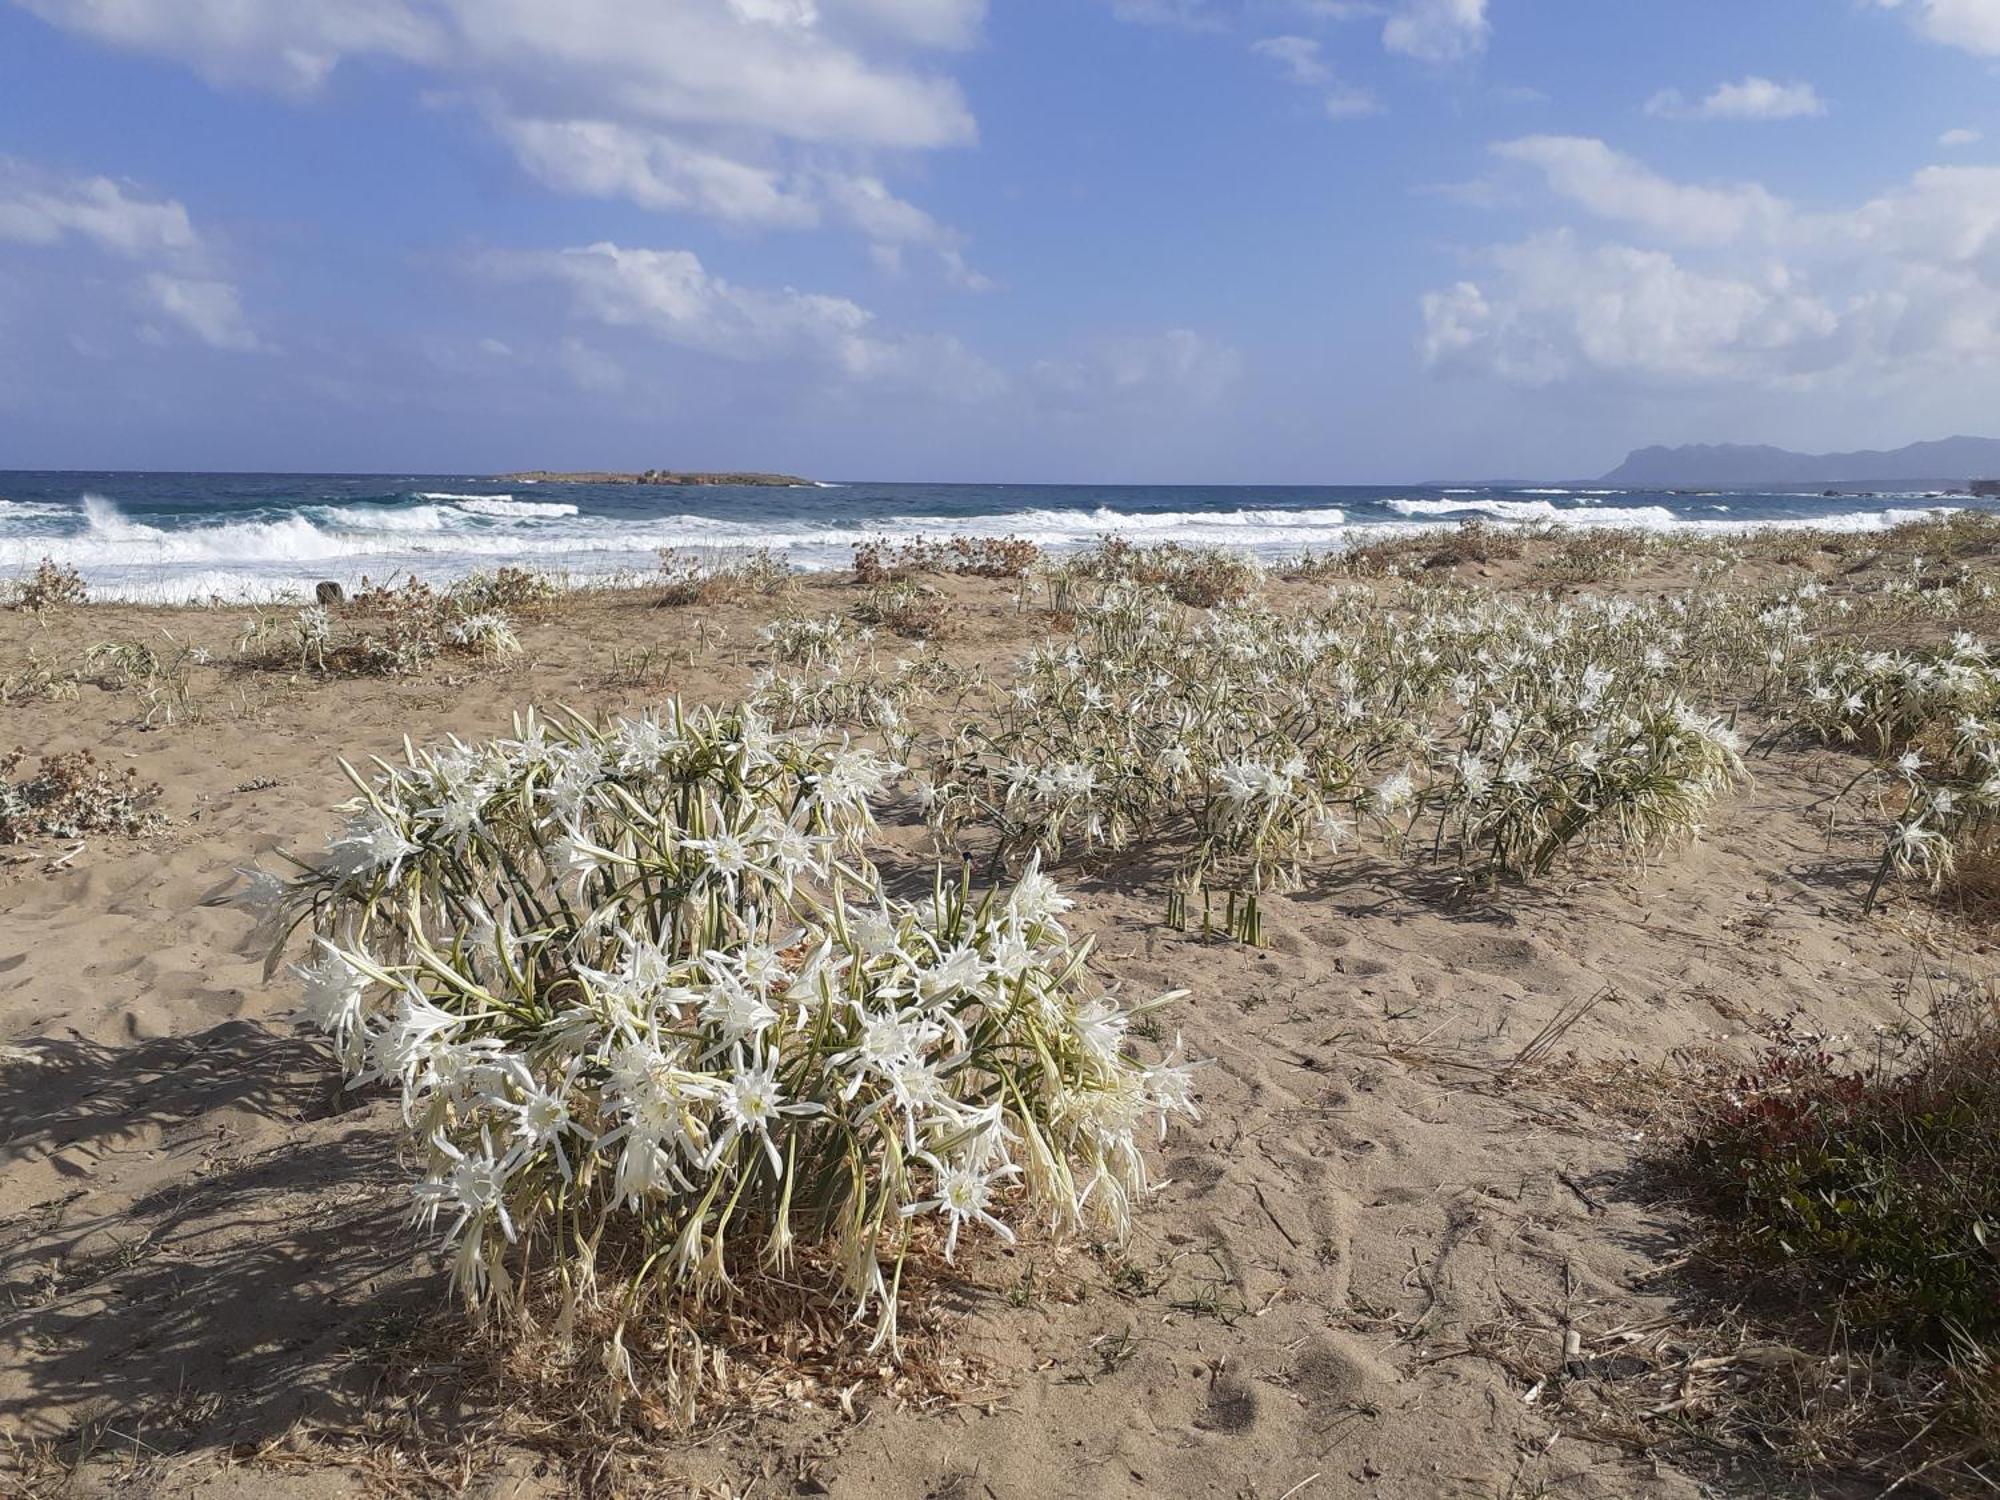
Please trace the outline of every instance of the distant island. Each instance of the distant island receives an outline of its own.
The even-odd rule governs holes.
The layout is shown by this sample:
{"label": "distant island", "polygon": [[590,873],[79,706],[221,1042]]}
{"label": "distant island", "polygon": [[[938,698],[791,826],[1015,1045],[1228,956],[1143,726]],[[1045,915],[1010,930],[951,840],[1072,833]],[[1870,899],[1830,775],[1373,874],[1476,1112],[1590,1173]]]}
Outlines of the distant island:
{"label": "distant island", "polygon": [[790,475],[755,472],[688,472],[649,470],[640,472],[579,471],[526,471],[495,476],[499,482],[616,485],[801,487],[811,485],[813,481]]}
{"label": "distant island", "polygon": [[1654,446],[1636,450],[1600,482],[1624,488],[1731,487],[1746,485],[1818,485],[1933,482],[1959,487],[1979,478],[2000,477],[2000,439],[1957,436],[1893,449],[1810,455],[1763,445],[1720,445]]}

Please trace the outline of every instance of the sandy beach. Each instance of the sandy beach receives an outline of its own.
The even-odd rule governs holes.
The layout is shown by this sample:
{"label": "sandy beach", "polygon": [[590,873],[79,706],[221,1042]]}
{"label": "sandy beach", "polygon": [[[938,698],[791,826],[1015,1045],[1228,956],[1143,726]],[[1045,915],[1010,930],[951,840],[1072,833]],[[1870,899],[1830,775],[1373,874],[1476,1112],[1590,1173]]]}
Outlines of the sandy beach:
{"label": "sandy beach", "polygon": [[[71,660],[103,640],[169,638],[207,651],[171,724],[131,689],[90,685],[1,707],[7,740],[46,754],[84,748],[161,786],[158,831],[0,848],[3,1127],[0,1131],[0,1421],[23,1493],[153,1495],[587,1494],[1637,1496],[1769,1493],[1740,1455],[1706,1450],[1660,1413],[1710,1399],[1690,1370],[1719,1351],[1714,1292],[1680,1277],[1688,1220],[1642,1168],[1672,1125],[1662,1080],[1705,1059],[1747,1060],[1780,1034],[1860,1047],[1947,977],[1991,974],[1984,940],[1900,889],[1871,917],[1859,905],[1882,833],[1861,811],[1829,827],[1825,801],[1855,774],[1850,753],[1782,740],[1689,844],[1641,867],[1586,860],[1539,884],[1462,899],[1366,853],[1266,904],[1260,948],[1169,930],[1133,862],[1102,858],[1062,870],[1102,976],[1119,990],[1187,989],[1172,1022],[1200,1057],[1200,1121],[1174,1127],[1128,1246],[983,1241],[953,1276],[951,1378],[836,1392],[778,1388],[693,1434],[642,1434],[586,1456],[527,1413],[498,1411],[436,1337],[450,1316],[435,1255],[409,1226],[393,1101],[379,1088],[344,1093],[325,1048],[295,1024],[295,985],[264,981],[243,912],[201,904],[259,856],[320,847],[346,789],[334,756],[395,755],[403,737],[494,736],[526,704],[564,705],[590,716],[741,696],[767,658],[757,630],[773,613],[846,611],[858,588],[833,576],[795,585],[791,597],[661,609],[649,590],[575,596],[520,627],[522,655],[400,678],[318,678],[247,666],[234,653],[246,611],[111,606],[0,615],[0,675]],[[1004,581],[938,577],[950,661],[995,672],[1069,626]],[[1828,554],[1747,565],[1731,583],[1809,575],[1858,593],[1898,564]],[[1527,562],[1460,565],[1459,581],[1502,592],[1528,585]],[[907,800],[887,810],[891,845],[917,860],[929,845]],[[1693,559],[1663,552],[1625,590],[1667,588]],[[1309,598],[1321,585],[1272,581],[1272,598]]]}

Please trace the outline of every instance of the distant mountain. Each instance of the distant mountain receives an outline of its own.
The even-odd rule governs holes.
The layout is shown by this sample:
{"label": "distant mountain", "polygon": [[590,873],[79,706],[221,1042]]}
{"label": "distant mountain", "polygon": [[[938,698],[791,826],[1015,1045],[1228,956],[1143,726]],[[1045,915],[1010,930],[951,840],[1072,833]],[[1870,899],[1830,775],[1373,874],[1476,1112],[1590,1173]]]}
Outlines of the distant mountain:
{"label": "distant mountain", "polygon": [[2000,439],[1961,436],[1913,444],[1890,451],[1869,450],[1812,456],[1770,446],[1720,445],[1655,446],[1636,450],[1601,482],[1625,488],[1729,487],[1753,484],[1794,485],[1827,485],[1878,482],[1951,481],[1959,483],[1976,478],[2000,478]]}

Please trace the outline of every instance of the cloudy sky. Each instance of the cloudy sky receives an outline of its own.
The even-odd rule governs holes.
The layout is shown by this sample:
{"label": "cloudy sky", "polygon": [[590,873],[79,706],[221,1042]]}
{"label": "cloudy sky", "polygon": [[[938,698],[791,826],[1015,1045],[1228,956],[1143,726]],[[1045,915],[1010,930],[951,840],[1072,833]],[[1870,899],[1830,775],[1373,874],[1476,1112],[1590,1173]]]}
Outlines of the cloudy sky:
{"label": "cloudy sky", "polygon": [[2000,426],[2000,0],[561,0],[0,0],[0,466],[477,471],[523,466],[769,467],[847,478],[1327,483],[1599,473],[1635,444],[1712,440],[1845,449]]}

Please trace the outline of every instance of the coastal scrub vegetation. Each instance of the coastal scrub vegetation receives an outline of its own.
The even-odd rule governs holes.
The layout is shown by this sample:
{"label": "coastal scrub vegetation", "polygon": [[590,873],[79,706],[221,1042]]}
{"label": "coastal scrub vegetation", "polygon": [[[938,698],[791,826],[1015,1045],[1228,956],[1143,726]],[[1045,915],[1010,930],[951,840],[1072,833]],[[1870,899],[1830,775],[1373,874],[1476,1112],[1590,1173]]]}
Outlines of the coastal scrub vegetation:
{"label": "coastal scrub vegetation", "polygon": [[666,707],[605,725],[525,716],[512,737],[473,746],[454,741],[361,776],[343,828],[289,879],[252,872],[247,895],[278,937],[309,924],[304,1003],[353,1081],[393,1084],[417,1162],[417,1219],[449,1248],[454,1285],[472,1303],[605,1325],[595,1373],[607,1398],[642,1389],[669,1412],[688,1415],[720,1359],[699,1334],[715,1308],[788,1307],[805,1341],[811,1328],[864,1325],[869,1349],[895,1351],[904,1282],[974,1233],[1012,1240],[1019,1224],[1122,1235],[1148,1179],[1140,1142],[1149,1122],[1192,1111],[1192,1065],[1175,1048],[1150,1063],[1135,1056],[1134,1023],[1176,997],[1126,1007],[1089,982],[1089,949],[1062,926],[1070,901],[1034,866],[987,891],[939,875],[923,900],[892,897],[869,858],[878,798],[897,768],[874,751],[824,733],[774,733],[753,712]]}
{"label": "coastal scrub vegetation", "polygon": [[[1517,603],[1473,590],[1426,590],[1422,608],[1386,608],[1370,590],[1333,590],[1318,607],[1283,610],[1257,604],[1190,614],[1164,589],[1115,584],[1078,612],[1073,643],[1035,648],[1020,662],[1012,686],[913,757],[921,800],[941,843],[982,832],[999,864],[1148,847],[1182,850],[1166,896],[1168,920],[1259,941],[1259,895],[1297,886],[1304,869],[1372,841],[1388,852],[1456,862],[1478,877],[1534,878],[1574,851],[1600,844],[1638,857],[1691,832],[1711,802],[1742,777],[1739,736],[1698,698],[1708,676],[1750,644],[1783,652],[1792,628],[1681,600],[1650,608],[1619,601]],[[1218,919],[1210,889],[1219,883],[1225,909]]]}
{"label": "coastal scrub vegetation", "polygon": [[1029,540],[1012,536],[998,538],[955,536],[941,539],[919,537],[893,542],[887,539],[873,539],[857,544],[853,550],[853,568],[857,581],[865,586],[896,582],[927,573],[1002,579],[1024,579],[1043,559],[1042,548]]}
{"label": "coastal scrub vegetation", "polygon": [[918,582],[906,580],[883,583],[867,588],[854,608],[854,617],[865,624],[884,628],[899,636],[916,639],[933,639],[946,632],[950,618],[950,605],[937,590]]}
{"label": "coastal scrub vegetation", "polygon": [[1893,825],[1866,900],[1872,907],[1890,873],[1920,877],[1932,887],[1990,901],[2000,827],[2000,672],[1982,640],[1960,631],[1943,645],[1897,651],[1840,643],[1817,650],[1803,664],[1803,690],[1793,709],[1793,724],[1827,742],[1853,746],[1869,755],[1873,774],[1864,771],[1853,784],[1867,780]]}
{"label": "coastal scrub vegetation", "polygon": [[661,587],[657,602],[663,607],[680,607],[698,604],[713,605],[752,597],[775,598],[788,595],[796,589],[796,576],[788,561],[770,549],[731,550],[727,549],[663,548],[659,553]]}
{"label": "coastal scrub vegetation", "polygon": [[1076,594],[1080,583],[1126,583],[1161,589],[1178,604],[1204,608],[1241,602],[1256,592],[1263,580],[1263,570],[1252,558],[1228,548],[1195,546],[1176,542],[1141,545],[1117,536],[1106,536],[1091,548],[1052,564],[1048,571],[1056,597],[1063,601]]}
{"label": "coastal scrub vegetation", "polygon": [[1822,1048],[1780,1048],[1712,1094],[1674,1164],[1705,1224],[1698,1259],[1768,1331],[1827,1355],[1818,1378],[1769,1381],[1747,1399],[1795,1461],[1861,1467],[1883,1481],[1981,1494],[2000,1451],[2000,1000],[1990,988],[1957,990],[1859,1065],[1839,1063]]}
{"label": "coastal scrub vegetation", "polygon": [[[524,715],[507,737],[434,745],[350,774],[357,794],[325,849],[245,891],[295,975],[350,1084],[394,1091],[418,1212],[493,1338],[541,1339],[565,1361],[565,1390],[686,1420],[757,1372],[797,1359],[857,1382],[896,1368],[912,1327],[929,1340],[943,1268],[968,1245],[1036,1232],[1120,1238],[1148,1187],[1147,1141],[1194,1106],[1199,1075],[1172,1032],[1169,995],[1130,1005],[1098,981],[1057,879],[1115,872],[1178,929],[1260,945],[1281,893],[1360,872],[1429,900],[1495,899],[1574,871],[1630,871],[1700,836],[1773,745],[1833,747],[1831,813],[1880,827],[1879,864],[1854,883],[1857,907],[1906,885],[1962,899],[2000,887],[2000,671],[1979,632],[1995,607],[1994,526],[1959,521],[1908,557],[1877,537],[1586,538],[1486,525],[1273,567],[1221,549],[1122,540],[1006,573],[888,557],[810,591],[774,554],[663,556],[662,598],[685,604],[766,600],[739,703],[597,717]],[[1873,1339],[1916,1425],[1857,1404],[1828,1453],[1861,1454],[1865,1429],[1928,1435],[1981,1463],[1999,1405],[1992,1254],[1994,1153],[1996,1022],[1989,1002],[1864,1067],[1791,1050],[1713,1091],[1677,1164],[1705,1226],[1704,1263]],[[438,589],[414,581],[253,623],[241,646],[250,659],[313,675],[396,675],[520,650],[515,623],[564,607],[545,579],[507,571]],[[70,787],[102,829],[143,831],[159,790],[64,762],[28,778],[6,760],[0,838]],[[117,637],[92,648],[77,681],[171,681],[174,647]],[[1016,658],[971,662],[946,626],[981,595],[1005,596]],[[930,834],[937,867],[876,827],[891,806]],[[1506,591],[1456,575],[1463,564],[1509,566]],[[951,572],[1020,582],[1006,591],[947,581]],[[84,814],[56,812],[39,831],[83,830]],[[619,681],[655,688],[650,658]],[[1772,1411],[1790,1443],[1810,1424]]]}
{"label": "coastal scrub vegetation", "polygon": [[252,666],[324,676],[408,676],[423,673],[443,657],[492,661],[519,654],[521,645],[511,609],[545,616],[562,596],[553,583],[520,569],[504,569],[494,576],[474,575],[442,589],[414,577],[399,585],[367,583],[342,604],[313,604],[290,615],[258,615],[247,622],[235,645],[239,657]]}
{"label": "coastal scrub vegetation", "polygon": [[47,838],[74,839],[102,833],[130,836],[150,832],[163,822],[154,805],[164,789],[157,783],[143,781],[137,769],[130,767],[117,777],[103,769],[90,749],[39,757],[33,772],[25,771],[29,752],[20,747],[0,757],[0,844],[14,844]]}
{"label": "coastal scrub vegetation", "polygon": [[16,609],[35,614],[79,607],[88,602],[88,589],[80,573],[73,565],[59,563],[45,556],[33,571],[13,584],[11,604]]}

